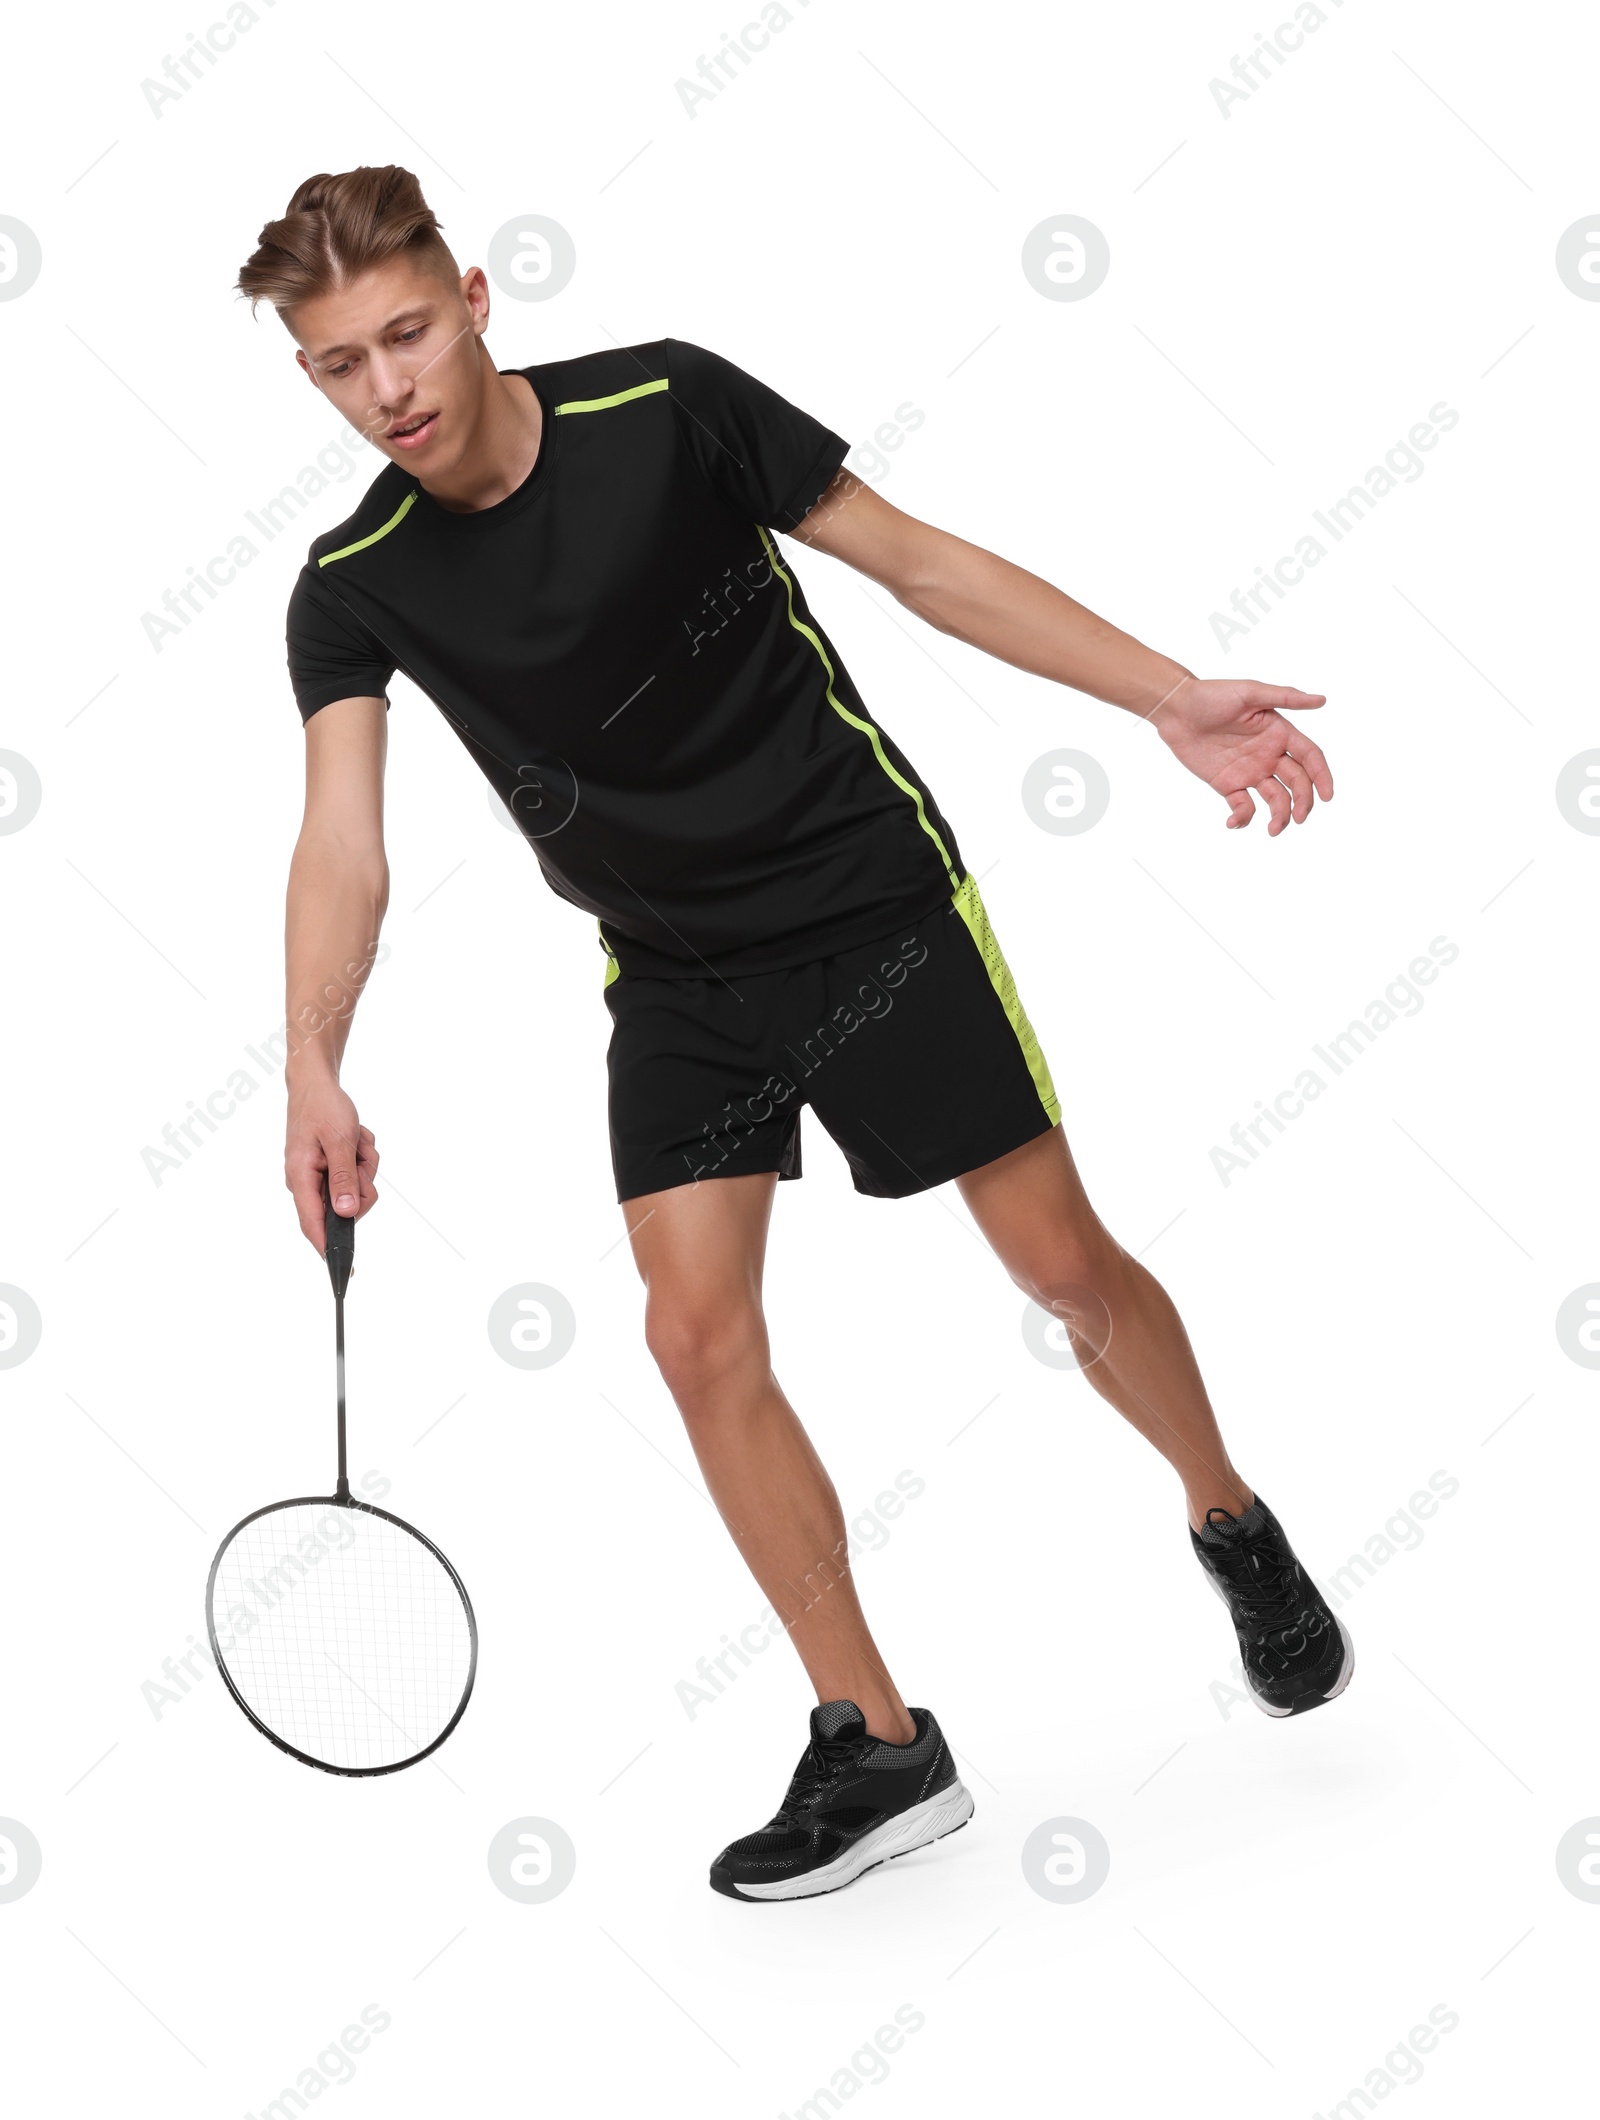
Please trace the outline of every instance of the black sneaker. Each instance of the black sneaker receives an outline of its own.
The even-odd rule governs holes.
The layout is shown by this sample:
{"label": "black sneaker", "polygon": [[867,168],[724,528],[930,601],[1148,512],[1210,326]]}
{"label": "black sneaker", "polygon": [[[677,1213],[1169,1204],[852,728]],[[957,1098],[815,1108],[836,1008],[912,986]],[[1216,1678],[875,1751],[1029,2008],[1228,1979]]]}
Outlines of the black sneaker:
{"label": "black sneaker", "polygon": [[741,1900],[766,1901],[805,1898],[837,1890],[888,1859],[925,1846],[964,1825],[975,1811],[935,1719],[927,1709],[909,1709],[917,1730],[913,1741],[901,1746],[869,1736],[860,1708],[847,1699],[819,1704],[811,1713],[811,1740],[796,1769],[779,1811],[765,1828],[730,1844],[711,1866],[710,1881],[716,1891]]}
{"label": "black sneaker", "polygon": [[1350,1637],[1298,1560],[1278,1520],[1259,1496],[1240,1518],[1221,1508],[1212,1508],[1200,1533],[1189,1530],[1194,1549],[1214,1588],[1230,1608],[1246,1678],[1258,1706],[1274,1718],[1310,1711],[1341,1694],[1353,1673],[1354,1655]]}

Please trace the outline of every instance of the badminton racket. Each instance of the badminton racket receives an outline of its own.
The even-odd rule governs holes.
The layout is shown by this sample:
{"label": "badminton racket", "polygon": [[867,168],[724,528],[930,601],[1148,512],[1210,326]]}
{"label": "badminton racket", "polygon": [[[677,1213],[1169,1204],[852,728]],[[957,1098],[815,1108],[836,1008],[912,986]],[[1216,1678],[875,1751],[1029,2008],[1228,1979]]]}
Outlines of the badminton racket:
{"label": "badminton racket", "polygon": [[332,1773],[355,1776],[391,1773],[426,1758],[448,1738],[466,1709],[476,1675],[477,1631],[470,1599],[456,1570],[432,1540],[397,1516],[351,1494],[347,1466],[344,1302],[354,1265],[354,1220],[334,1213],[324,1172],[325,1258],[334,1292],[337,1396],[337,1480],[332,1494],[280,1501],[251,1512],[226,1535],[212,1563],[207,1588],[207,1623],[211,1652],[233,1698],[256,1729],[294,1759]]}

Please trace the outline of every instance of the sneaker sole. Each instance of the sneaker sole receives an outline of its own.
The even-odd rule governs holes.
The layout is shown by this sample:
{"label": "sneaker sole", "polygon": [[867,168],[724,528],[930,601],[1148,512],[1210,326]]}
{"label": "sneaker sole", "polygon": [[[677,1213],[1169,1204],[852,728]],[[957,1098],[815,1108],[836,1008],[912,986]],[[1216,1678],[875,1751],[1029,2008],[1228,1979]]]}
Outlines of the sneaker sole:
{"label": "sneaker sole", "polygon": [[[1324,1693],[1313,1693],[1300,1697],[1288,1705],[1272,1705],[1256,1691],[1254,1682],[1247,1677],[1252,1700],[1263,1713],[1275,1719],[1284,1719],[1315,1709],[1338,1697],[1346,1688],[1354,1671],[1355,1659],[1352,1639],[1342,1620],[1333,1615],[1343,1647],[1344,1654],[1339,1676],[1334,1685]],[[1224,1605],[1228,1605],[1227,1596],[1216,1578],[1207,1572],[1207,1581]]]}
{"label": "sneaker sole", "polygon": [[782,1901],[823,1895],[843,1888],[885,1862],[924,1847],[963,1827],[974,1814],[975,1806],[970,1794],[959,1781],[938,1795],[912,1807],[871,1830],[830,1863],[796,1877],[766,1884],[734,1883],[725,1872],[714,1866],[709,1876],[713,1889],[729,1897],[752,1902]]}

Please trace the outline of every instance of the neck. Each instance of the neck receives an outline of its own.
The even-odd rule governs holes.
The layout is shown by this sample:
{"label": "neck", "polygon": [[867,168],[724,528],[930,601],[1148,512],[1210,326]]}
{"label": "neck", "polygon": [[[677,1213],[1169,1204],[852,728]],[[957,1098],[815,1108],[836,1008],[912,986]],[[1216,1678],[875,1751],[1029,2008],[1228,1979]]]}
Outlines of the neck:
{"label": "neck", "polygon": [[430,497],[449,512],[471,513],[493,506],[517,489],[530,474],[539,454],[544,415],[538,398],[525,377],[516,373],[503,375],[494,370],[486,349],[480,349],[487,378],[481,414],[461,461],[438,478],[421,481]]}

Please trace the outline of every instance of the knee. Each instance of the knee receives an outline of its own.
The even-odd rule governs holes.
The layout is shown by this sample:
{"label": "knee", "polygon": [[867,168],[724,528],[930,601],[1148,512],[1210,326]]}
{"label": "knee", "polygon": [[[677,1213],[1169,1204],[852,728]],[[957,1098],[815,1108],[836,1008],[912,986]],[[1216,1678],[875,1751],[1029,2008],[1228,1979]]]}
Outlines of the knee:
{"label": "knee", "polygon": [[1013,1267],[1011,1277],[1031,1300],[1046,1310],[1069,1307],[1077,1300],[1092,1296],[1109,1303],[1121,1279],[1127,1256],[1109,1235],[1103,1231],[1095,1235],[1056,1237]]}
{"label": "knee", "polygon": [[767,1335],[760,1309],[747,1301],[707,1303],[704,1299],[682,1299],[651,1293],[646,1310],[645,1337],[650,1352],[670,1392],[686,1412],[715,1393],[716,1389],[750,1368],[765,1369],[768,1359]]}
{"label": "knee", "polygon": [[1014,1267],[1011,1278],[1032,1302],[1061,1322],[1081,1354],[1088,1348],[1100,1353],[1109,1341],[1124,1282],[1127,1255],[1103,1230],[1097,1235],[1053,1240],[1048,1247]]}

